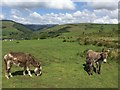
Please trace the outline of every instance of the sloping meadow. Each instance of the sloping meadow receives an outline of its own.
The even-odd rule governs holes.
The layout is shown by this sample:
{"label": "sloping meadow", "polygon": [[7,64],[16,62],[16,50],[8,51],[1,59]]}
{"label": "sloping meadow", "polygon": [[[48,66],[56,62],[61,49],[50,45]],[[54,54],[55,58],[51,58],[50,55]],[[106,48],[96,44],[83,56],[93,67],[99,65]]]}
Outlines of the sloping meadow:
{"label": "sloping meadow", "polygon": [[[2,84],[3,88],[117,88],[118,86],[118,65],[114,60],[110,60],[109,58],[108,63],[104,64],[103,62],[101,73],[100,75],[94,72],[95,73],[91,76],[90,77],[84,69],[85,59],[85,51],[88,49],[99,50],[99,51],[104,47],[100,47],[93,45],[79,45],[78,42],[63,42],[63,40],[62,39],[54,38],[48,38],[50,39],[30,40],[22,40],[18,42],[20,43],[16,43],[16,41],[3,41],[3,56],[7,53],[11,51],[21,52],[25,52],[30,53],[38,59],[38,61],[42,63],[43,70],[42,71],[43,74],[42,75],[38,77],[33,74],[35,73],[32,73],[33,77],[29,77],[28,75],[24,76],[22,74],[22,68],[15,66],[13,66],[11,71],[14,76],[8,80],[5,78],[4,73],[5,67],[3,62],[2,74],[2,78],[3,82]],[[34,68],[35,67],[31,66],[31,70],[34,70]]]}

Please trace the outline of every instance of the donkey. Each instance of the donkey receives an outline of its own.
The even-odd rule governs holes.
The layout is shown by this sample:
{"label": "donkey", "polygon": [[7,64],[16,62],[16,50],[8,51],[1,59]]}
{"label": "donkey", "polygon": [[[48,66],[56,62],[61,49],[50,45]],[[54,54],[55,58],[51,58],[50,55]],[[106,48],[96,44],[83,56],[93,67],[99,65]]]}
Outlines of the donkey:
{"label": "donkey", "polygon": [[86,59],[86,66],[88,70],[88,74],[91,75],[93,74],[93,70],[95,69],[94,64],[95,62],[96,66],[96,71],[99,75],[101,72],[101,66],[102,62],[106,63],[107,61],[108,54],[109,50],[105,51],[104,50],[103,48],[102,51],[103,52],[96,52],[92,50],[88,50],[87,52]]}
{"label": "donkey", "polygon": [[39,76],[40,75],[42,74],[41,70],[42,70],[41,62],[40,64],[37,60],[36,62],[36,58],[30,54],[29,53],[17,52],[11,52],[9,53],[4,56],[5,68],[5,76],[8,80],[10,77],[13,77],[11,73],[10,72],[11,68],[13,64],[17,66],[22,67],[24,68],[23,75],[26,75],[25,71],[27,70],[30,77],[32,77],[32,75],[30,71],[30,65],[33,65],[35,67],[34,71],[35,75]]}

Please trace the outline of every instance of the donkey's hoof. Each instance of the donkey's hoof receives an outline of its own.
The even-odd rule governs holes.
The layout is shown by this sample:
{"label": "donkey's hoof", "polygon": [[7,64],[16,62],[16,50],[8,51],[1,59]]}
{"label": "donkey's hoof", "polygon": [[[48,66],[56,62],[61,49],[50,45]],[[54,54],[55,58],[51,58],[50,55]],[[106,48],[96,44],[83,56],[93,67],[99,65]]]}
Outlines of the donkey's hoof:
{"label": "donkey's hoof", "polygon": [[99,71],[98,74],[101,74]]}
{"label": "donkey's hoof", "polygon": [[28,75],[31,77],[32,77],[32,75]]}
{"label": "donkey's hoof", "polygon": [[13,75],[10,75],[10,77],[13,77]]}
{"label": "donkey's hoof", "polygon": [[8,76],[4,76],[8,79],[10,79],[10,77]]}

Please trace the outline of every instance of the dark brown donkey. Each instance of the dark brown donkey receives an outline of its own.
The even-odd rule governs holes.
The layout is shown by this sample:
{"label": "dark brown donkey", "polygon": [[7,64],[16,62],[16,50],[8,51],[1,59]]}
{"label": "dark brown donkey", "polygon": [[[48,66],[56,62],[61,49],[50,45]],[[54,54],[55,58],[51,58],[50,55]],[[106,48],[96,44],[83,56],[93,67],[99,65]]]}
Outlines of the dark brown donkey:
{"label": "dark brown donkey", "polygon": [[108,54],[109,50],[105,51],[104,50],[103,48],[102,51],[103,52],[96,52],[92,50],[88,50],[86,56],[86,65],[89,76],[90,75],[94,74],[93,73],[93,72],[94,67],[95,69],[94,64],[96,64],[96,71],[99,75],[100,74],[101,68],[101,66],[102,62],[106,63],[107,61]]}
{"label": "dark brown donkey", "polygon": [[28,53],[18,52],[11,52],[7,54],[4,56],[5,67],[6,67],[5,73],[5,77],[8,79],[13,76],[11,75],[10,70],[12,66],[12,64],[19,66],[24,68],[23,75],[25,75],[25,72],[27,69],[29,76],[33,77],[32,76],[32,75],[30,71],[30,65],[33,65],[35,67],[34,71],[37,76],[41,75],[42,71],[41,73],[42,68],[40,63],[37,61],[36,61],[35,57]]}

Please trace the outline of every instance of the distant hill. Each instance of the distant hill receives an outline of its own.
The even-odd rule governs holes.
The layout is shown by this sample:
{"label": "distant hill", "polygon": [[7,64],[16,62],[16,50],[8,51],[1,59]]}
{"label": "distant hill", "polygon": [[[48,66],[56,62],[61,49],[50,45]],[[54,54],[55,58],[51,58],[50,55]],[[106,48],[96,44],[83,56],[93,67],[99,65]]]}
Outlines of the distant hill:
{"label": "distant hill", "polygon": [[56,26],[58,24],[48,24],[44,25],[34,24],[24,24],[26,27],[34,31],[38,31],[44,29],[50,28]]}
{"label": "distant hill", "polygon": [[79,37],[95,35],[107,36],[110,37],[112,35],[116,36],[116,35],[118,32],[118,24],[100,24],[86,23],[70,24],[56,25],[52,24],[44,25],[37,25],[33,24],[29,25],[25,25],[9,20],[4,20],[0,21],[1,23],[2,21],[2,34],[3,38],[15,38],[32,39],[37,39],[41,38],[39,39],[51,38],[60,36],[61,37],[69,37],[67,38],[74,37]]}
{"label": "distant hill", "polygon": [[32,34],[32,30],[28,28],[27,28],[22,24],[9,20],[1,20],[0,22],[2,22],[2,34],[3,38],[21,38],[28,37],[31,32]]}
{"label": "distant hill", "polygon": [[97,34],[108,32],[106,33],[110,33],[116,31],[117,33],[118,28],[118,24],[101,24],[87,23],[79,23],[77,24],[71,24],[57,25],[53,27],[45,29],[45,30],[42,32],[47,33],[50,35],[56,36],[60,36],[73,37],[71,36],[76,37],[77,37],[84,34],[84,35],[92,33],[97,33],[95,34],[99,33]]}

